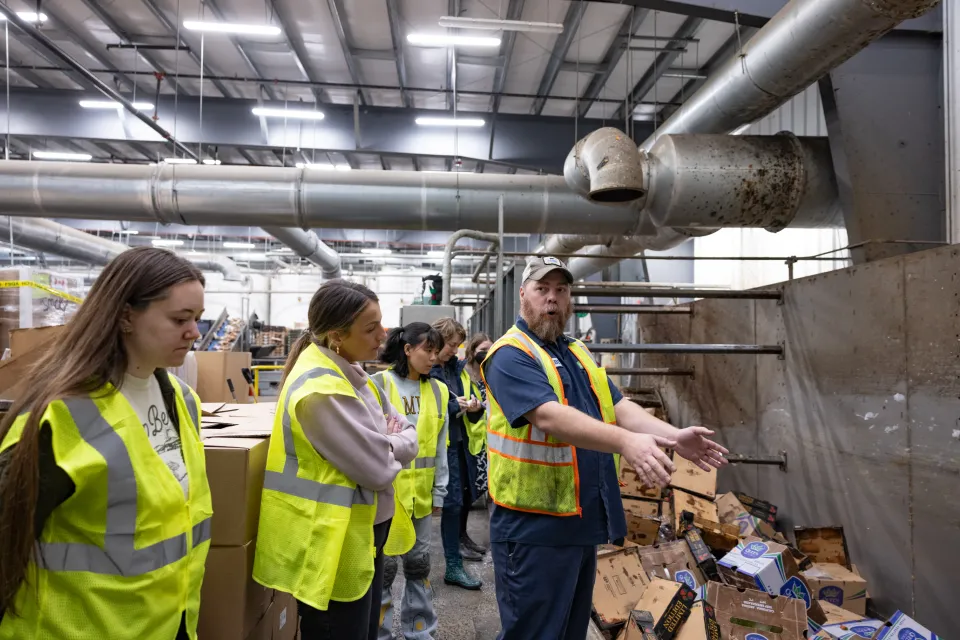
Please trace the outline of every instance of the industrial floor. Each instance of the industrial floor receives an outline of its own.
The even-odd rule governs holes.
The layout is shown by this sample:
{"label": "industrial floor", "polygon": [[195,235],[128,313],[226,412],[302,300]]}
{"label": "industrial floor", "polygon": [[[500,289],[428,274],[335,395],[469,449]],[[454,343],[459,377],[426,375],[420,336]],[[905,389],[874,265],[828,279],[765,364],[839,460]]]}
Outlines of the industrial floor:
{"label": "industrial floor", "polygon": [[[494,586],[494,572],[492,560],[489,551],[482,562],[464,562],[466,569],[482,580],[483,584],[481,591],[470,591],[447,585],[443,581],[445,566],[440,534],[440,518],[434,516],[431,541],[431,581],[435,594],[434,604],[439,618],[439,630],[437,640],[494,640],[499,632],[499,621]],[[489,546],[489,520],[487,509],[472,509],[468,521],[468,531],[472,539],[485,546]],[[400,570],[393,586],[394,602],[400,603],[402,597],[403,575]],[[399,615],[395,615],[395,638],[401,638],[399,627]]]}

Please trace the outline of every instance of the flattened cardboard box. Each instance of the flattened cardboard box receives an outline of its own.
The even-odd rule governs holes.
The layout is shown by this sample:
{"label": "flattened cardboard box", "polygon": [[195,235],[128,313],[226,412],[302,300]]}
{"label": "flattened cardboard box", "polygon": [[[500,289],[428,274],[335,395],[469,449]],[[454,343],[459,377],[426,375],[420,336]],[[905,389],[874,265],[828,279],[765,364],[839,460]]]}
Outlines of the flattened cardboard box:
{"label": "flattened cardboard box", "polygon": [[651,578],[659,578],[685,584],[691,589],[696,591],[707,582],[705,578],[697,565],[689,546],[685,540],[672,541],[655,547],[645,547],[638,550],[643,568]]}
{"label": "flattened cardboard box", "polygon": [[636,547],[616,552],[605,554],[597,559],[597,570],[593,600],[594,609],[605,629],[625,622],[650,581],[643,568]]}
{"label": "flattened cardboard box", "polygon": [[[660,637],[678,640],[682,637],[680,633],[685,626],[692,611],[694,593],[682,584],[677,582],[655,578],[646,587],[642,596],[632,609],[640,611],[647,611],[652,614],[655,627],[662,632]],[[642,635],[636,627],[628,623],[623,638],[627,640],[643,640]]]}
{"label": "flattened cardboard box", "polygon": [[706,592],[706,599],[716,610],[716,617],[721,629],[721,637],[725,640],[804,640],[807,627],[807,620],[803,602],[794,598],[775,596],[749,589],[742,591],[738,589],[715,582],[708,582]]}
{"label": "flattened cardboard box", "polygon": [[795,537],[798,549],[815,563],[834,564],[842,565],[848,569],[852,566],[850,560],[847,543],[842,526],[834,527],[795,527]]}
{"label": "flattened cardboard box", "polygon": [[659,515],[660,504],[654,501],[634,499],[625,497],[622,500],[628,531],[627,540],[642,546],[654,544],[657,540],[661,522]]}
{"label": "flattened cardboard box", "polygon": [[883,625],[882,621],[870,619],[862,619],[836,624],[825,625],[818,633],[827,634],[830,640],[870,640]]}
{"label": "flattened cardboard box", "polygon": [[873,640],[946,640],[946,638],[937,635],[926,628],[902,612],[898,610],[893,617],[883,625],[875,636]]}
{"label": "flattened cardboard box", "polygon": [[720,522],[717,505],[710,501],[691,494],[681,490],[674,489],[672,493],[672,505],[671,509],[673,517],[673,524],[675,532],[680,530],[680,523],[683,511],[688,511],[694,514],[694,525],[701,521],[714,522]]}
{"label": "flattened cardboard box", "polygon": [[768,523],[750,514],[734,493],[726,493],[715,499],[719,515],[717,521],[723,524],[734,524],[738,526],[741,537],[749,537],[753,536],[776,540],[777,542],[785,544],[786,540]]}
{"label": "flattened cardboard box", "polygon": [[828,602],[855,614],[862,616],[866,614],[867,588],[867,582],[861,577],[839,564],[827,563],[816,563],[803,574],[815,599]]}
{"label": "flattened cardboard box", "polygon": [[647,499],[658,500],[662,497],[660,488],[651,488],[644,485],[640,480],[635,470],[621,457],[620,460],[620,491],[622,496]]}
{"label": "flattened cardboard box", "polygon": [[773,595],[781,595],[799,599],[805,604],[804,609],[816,623],[821,624],[826,621],[824,614],[812,596],[810,587],[800,572],[788,548],[779,544],[754,538],[748,538],[740,542],[737,548],[727,553],[718,563],[719,571],[728,584],[747,589],[759,589]]}
{"label": "flattened cardboard box", "polygon": [[678,455],[674,455],[673,459],[676,469],[671,478],[670,486],[701,496],[711,499],[716,498],[717,474],[717,469],[713,468],[708,472],[701,469],[693,463]]}
{"label": "flattened cardboard box", "polygon": [[294,597],[289,594],[277,591],[275,598],[262,618],[246,640],[294,640],[298,634],[298,624],[299,620],[297,602]]}
{"label": "flattened cardboard box", "polygon": [[836,624],[845,622],[849,622],[864,619],[865,617],[853,613],[835,605],[827,601],[820,601],[820,605],[826,618],[824,625]]}

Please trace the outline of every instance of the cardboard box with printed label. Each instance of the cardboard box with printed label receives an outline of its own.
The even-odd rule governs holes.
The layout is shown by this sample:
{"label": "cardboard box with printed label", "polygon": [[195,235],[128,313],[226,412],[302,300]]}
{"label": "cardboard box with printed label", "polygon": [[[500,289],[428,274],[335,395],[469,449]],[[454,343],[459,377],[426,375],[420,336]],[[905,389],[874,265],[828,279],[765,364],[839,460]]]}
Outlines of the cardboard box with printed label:
{"label": "cardboard box with printed label", "polygon": [[825,625],[841,623],[865,619],[865,616],[858,615],[835,605],[827,601],[820,601],[820,605],[825,617]]}
{"label": "cardboard box with printed label", "polygon": [[256,543],[251,541],[242,546],[211,547],[207,559],[201,594],[198,636],[204,640],[244,640],[250,635],[266,613],[274,598],[275,592],[260,585],[253,581],[252,574]]}
{"label": "cardboard box with printed label", "polygon": [[643,567],[651,579],[656,578],[669,580],[684,584],[696,591],[707,582],[699,568],[686,540],[680,540],[662,544],[655,547],[645,547],[638,550]]}
{"label": "cardboard box with printed label", "polygon": [[796,598],[804,602],[806,614],[818,624],[824,624],[826,618],[811,594],[811,589],[800,572],[792,555],[786,546],[756,538],[746,538],[734,549],[727,553],[718,563],[719,570],[727,584],[748,589],[759,589],[773,595],[781,595]]}
{"label": "cardboard box with printed label", "polygon": [[636,547],[605,554],[597,559],[597,569],[593,600],[593,607],[602,627],[606,629],[623,624],[644,592],[646,586],[650,581],[643,568]]}
{"label": "cardboard box with printed label", "polygon": [[879,620],[867,619],[861,619],[835,624],[829,624],[824,626],[819,632],[821,634],[826,634],[830,640],[871,640],[879,629],[883,626],[883,622]]}
{"label": "cardboard box with printed label", "polygon": [[840,564],[828,564],[814,563],[811,568],[803,572],[812,594],[815,599],[829,602],[861,616],[866,614],[866,596],[867,584],[864,579]]}
{"label": "cardboard box with printed label", "polygon": [[[642,596],[633,608],[636,611],[645,611],[650,613],[657,638],[661,640],[684,640],[683,633],[692,615],[696,593],[685,585],[677,582],[655,578],[646,587]],[[623,640],[644,640],[642,631],[631,619],[621,636]],[[701,619],[693,621],[690,632],[697,626],[702,626],[702,609],[698,609]],[[688,640],[697,636],[688,632]]]}
{"label": "cardboard box with printed label", "polygon": [[874,635],[873,640],[946,640],[945,638],[934,633],[911,618],[902,612],[898,610],[892,618],[881,626],[878,632]]}
{"label": "cardboard box with printed label", "polygon": [[716,497],[717,475],[717,469],[711,467],[711,471],[704,471],[693,463],[680,456],[675,454],[673,460],[676,469],[671,478],[670,486],[694,494],[708,498],[712,500]]}
{"label": "cardboard box with printed label", "polygon": [[721,637],[725,640],[804,640],[807,626],[803,602],[794,598],[775,596],[751,589],[743,590],[713,582],[708,582],[706,592],[706,601],[714,606],[721,631]]}
{"label": "cardboard box with printed label", "polygon": [[749,513],[775,527],[778,510],[778,507],[764,500],[750,496],[741,492],[735,492],[735,495]]}
{"label": "cardboard box with printed label", "polygon": [[622,501],[628,529],[627,540],[642,546],[654,544],[657,540],[661,522],[659,515],[660,504],[654,501],[634,499],[625,497]]}
{"label": "cardboard box with printed label", "polygon": [[[298,634],[298,617],[297,602],[291,595],[278,591],[275,598],[259,622],[246,640],[294,640]],[[206,639],[201,636],[202,640]]]}
{"label": "cardboard box with printed label", "polygon": [[212,523],[212,546],[238,546],[246,544],[257,535],[261,498],[269,440],[261,438],[215,437],[203,439],[206,460],[207,472],[214,512]]}
{"label": "cardboard box with printed label", "polygon": [[734,493],[726,493],[716,498],[716,504],[719,514],[719,522],[725,524],[733,524],[738,526],[741,537],[749,537],[753,536],[771,539],[778,537],[776,530],[766,522],[750,514]]}
{"label": "cardboard box with printed label", "polygon": [[703,521],[715,523],[720,521],[717,506],[714,502],[677,489],[672,490],[671,509],[675,531],[679,531],[681,518],[684,511],[690,511],[694,517],[694,524]]}

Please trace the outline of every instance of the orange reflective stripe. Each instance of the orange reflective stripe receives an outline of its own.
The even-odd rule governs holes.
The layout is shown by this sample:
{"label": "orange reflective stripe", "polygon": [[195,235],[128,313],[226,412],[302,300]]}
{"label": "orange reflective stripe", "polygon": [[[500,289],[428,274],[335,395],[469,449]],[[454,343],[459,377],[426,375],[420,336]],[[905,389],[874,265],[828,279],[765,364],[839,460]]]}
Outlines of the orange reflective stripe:
{"label": "orange reflective stripe", "polygon": [[532,513],[542,515],[546,515],[558,517],[564,517],[577,516],[581,515],[581,511],[578,506],[577,511],[567,512],[556,512],[544,510],[526,508],[522,508],[515,506],[508,505],[497,500],[492,491],[489,491],[490,495],[492,501],[499,506],[513,510],[528,513]]}

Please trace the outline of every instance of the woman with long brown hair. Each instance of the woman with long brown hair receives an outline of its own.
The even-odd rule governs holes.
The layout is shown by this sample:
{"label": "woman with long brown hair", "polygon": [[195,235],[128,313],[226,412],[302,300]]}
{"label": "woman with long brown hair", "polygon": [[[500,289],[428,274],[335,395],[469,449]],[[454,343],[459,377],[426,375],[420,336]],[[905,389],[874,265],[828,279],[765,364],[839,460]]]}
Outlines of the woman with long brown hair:
{"label": "woman with long brown hair", "polygon": [[51,638],[78,640],[196,639],[200,589],[210,537],[211,503],[199,430],[198,400],[193,392],[165,370],[180,365],[198,335],[197,322],[203,310],[203,276],[192,264],[167,251],[146,247],[127,250],[106,266],[77,312],[24,380],[23,391],[0,425],[0,639]]}
{"label": "woman with long brown hair", "polygon": [[396,508],[392,485],[401,468],[416,459],[418,451],[417,433],[357,363],[376,359],[385,335],[377,296],[365,286],[338,279],[325,282],[312,297],[308,311],[309,327],[292,348],[285,367],[268,454],[253,578],[264,586],[292,594],[299,602],[302,639],[376,640],[379,623],[379,607],[384,571],[384,549]]}

